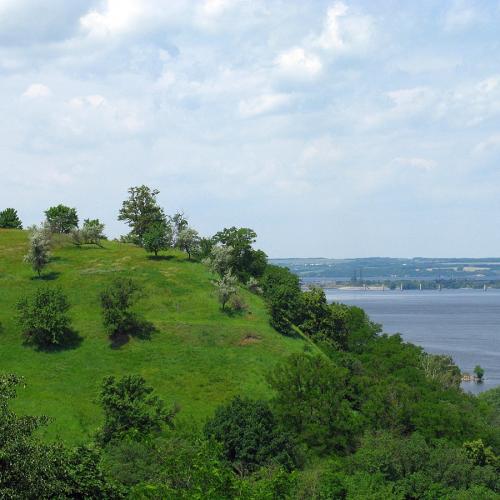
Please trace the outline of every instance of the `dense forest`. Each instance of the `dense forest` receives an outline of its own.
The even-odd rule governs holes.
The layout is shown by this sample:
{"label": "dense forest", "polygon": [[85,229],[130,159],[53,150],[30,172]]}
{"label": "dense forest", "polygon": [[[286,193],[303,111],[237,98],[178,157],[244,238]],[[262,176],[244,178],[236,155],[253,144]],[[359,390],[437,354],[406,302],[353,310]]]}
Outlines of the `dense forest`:
{"label": "dense forest", "polygon": [[[102,419],[98,429],[90,438],[75,445],[60,438],[47,439],[42,432],[51,419],[39,414],[28,415],[15,410],[16,399],[27,381],[16,373],[0,374],[0,498],[62,498],[337,499],[500,499],[500,387],[475,397],[460,389],[461,373],[450,357],[430,354],[394,335],[388,335],[359,308],[327,301],[323,290],[313,287],[303,292],[298,276],[286,268],[269,264],[265,253],[253,247],[257,236],[251,228],[226,228],[209,237],[201,237],[181,212],[169,217],[157,203],[157,191],[141,185],[130,189],[117,217],[130,226],[130,233],[114,244],[143,249],[143,259],[165,267],[172,252],[184,252],[187,261],[200,262],[209,275],[219,306],[215,313],[221,325],[245,315],[251,301],[264,303],[273,336],[301,340],[301,347],[266,367],[265,381],[268,397],[256,398],[242,392],[224,400],[203,420],[183,417],[183,409],[166,402],[146,377],[132,372],[122,376],[112,372],[94,383]],[[71,321],[69,291],[57,284],[61,277],[50,270],[60,248],[94,246],[99,252],[108,245],[101,220],[87,219],[80,225],[76,209],[60,205],[47,209],[45,222],[26,231],[25,265],[35,289],[17,298],[15,308],[8,314],[16,319],[0,328],[20,331],[19,344],[48,356],[61,349],[79,350],[83,340]],[[135,307],[144,295],[144,284],[124,271],[108,278],[105,287],[95,291],[96,317],[89,321],[97,322],[112,346],[132,337],[150,339],[158,328],[153,317]],[[15,209],[0,211],[0,240],[6,232],[23,230]],[[10,286],[8,272],[0,276],[2,288]]]}

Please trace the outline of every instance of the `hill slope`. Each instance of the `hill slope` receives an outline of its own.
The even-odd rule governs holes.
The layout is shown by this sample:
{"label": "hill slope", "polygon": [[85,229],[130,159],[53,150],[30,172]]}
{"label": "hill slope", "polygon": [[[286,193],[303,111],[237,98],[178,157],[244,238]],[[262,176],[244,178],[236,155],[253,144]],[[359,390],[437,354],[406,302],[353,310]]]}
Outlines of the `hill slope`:
{"label": "hill slope", "polygon": [[[55,419],[44,433],[48,439],[59,437],[70,443],[77,443],[94,432],[102,420],[97,401],[101,379],[107,375],[141,374],[169,404],[179,403],[182,417],[192,417],[199,420],[210,414],[219,403],[238,393],[256,397],[266,396],[265,372],[281,357],[304,348],[302,340],[283,337],[270,327],[262,299],[242,290],[249,312],[233,318],[220,311],[211,275],[204,265],[190,261],[181,253],[171,252],[161,260],[149,259],[143,249],[115,242],[105,242],[105,248],[65,246],[55,250],[45,280],[35,279],[29,265],[22,262],[27,243],[27,232],[0,229],[0,322],[3,328],[0,338],[0,362],[2,372],[13,372],[25,377],[27,387],[20,392],[14,408],[21,413],[49,415]],[[74,329],[83,337],[83,342],[76,348],[58,352],[40,352],[23,344],[20,330],[15,319],[15,304],[22,295],[32,292],[43,283],[62,287],[69,298]],[[136,278],[145,287],[145,296],[136,307],[158,330],[150,340],[133,339],[118,348],[112,348],[102,326],[98,295],[109,280],[118,274]]]}

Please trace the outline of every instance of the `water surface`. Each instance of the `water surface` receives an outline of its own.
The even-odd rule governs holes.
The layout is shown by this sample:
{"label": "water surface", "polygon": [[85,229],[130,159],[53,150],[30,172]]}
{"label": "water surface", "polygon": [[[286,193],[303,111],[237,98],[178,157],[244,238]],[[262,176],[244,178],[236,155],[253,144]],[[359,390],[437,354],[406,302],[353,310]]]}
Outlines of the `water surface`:
{"label": "water surface", "polygon": [[372,320],[383,325],[384,333],[400,333],[405,340],[421,346],[428,352],[451,355],[462,371],[471,373],[477,364],[481,365],[485,371],[485,380],[481,385],[471,382],[462,384],[464,389],[476,393],[500,385],[500,290],[481,291],[468,289],[435,291],[350,291],[329,288],[325,292],[329,301],[336,301],[359,306],[367,312]]}

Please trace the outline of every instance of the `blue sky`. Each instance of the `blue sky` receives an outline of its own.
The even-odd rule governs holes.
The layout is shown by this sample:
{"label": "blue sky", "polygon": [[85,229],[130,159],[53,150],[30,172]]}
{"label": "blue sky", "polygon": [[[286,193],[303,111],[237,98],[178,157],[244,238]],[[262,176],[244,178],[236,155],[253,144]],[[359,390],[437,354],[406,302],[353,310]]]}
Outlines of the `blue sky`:
{"label": "blue sky", "polygon": [[208,235],[229,225],[250,226],[259,234],[258,244],[271,256],[500,256],[500,1],[394,1],[126,0],[87,1],[79,0],[0,0],[0,207],[16,206],[26,224],[41,222],[45,208],[58,202],[77,207],[81,217],[100,217],[113,237],[127,231],[115,218],[128,187],[145,183],[162,191],[159,197],[168,214],[182,208],[201,233]]}

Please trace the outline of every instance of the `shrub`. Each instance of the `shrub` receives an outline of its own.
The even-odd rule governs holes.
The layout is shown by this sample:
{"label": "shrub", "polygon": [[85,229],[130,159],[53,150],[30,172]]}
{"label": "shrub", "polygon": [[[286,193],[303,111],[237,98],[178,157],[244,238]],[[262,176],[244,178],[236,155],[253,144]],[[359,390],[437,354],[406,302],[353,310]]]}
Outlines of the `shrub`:
{"label": "shrub", "polygon": [[246,311],[248,307],[246,303],[241,295],[237,293],[235,293],[230,299],[228,303],[229,307],[232,311],[238,312],[242,312]]}
{"label": "shrub", "polygon": [[222,308],[222,310],[225,310],[225,307],[228,302],[237,292],[237,285],[238,281],[237,277],[232,275],[230,271],[219,280],[215,282],[216,284],[218,292],[218,298]]}
{"label": "shrub", "polygon": [[104,424],[101,434],[102,441],[106,443],[114,439],[120,438],[125,435],[140,438],[151,433],[160,431],[164,425],[172,426],[174,416],[178,409],[167,410],[163,401],[157,396],[153,394],[153,390],[140,375],[127,375],[118,380],[113,376],[107,377],[103,380],[100,398],[101,405],[104,412]]}
{"label": "shrub", "polygon": [[213,418],[206,423],[205,430],[206,437],[213,439],[221,444],[226,458],[240,474],[244,474],[252,471],[263,465],[280,464],[291,470],[295,462],[295,454],[293,445],[287,434],[280,428],[268,404],[262,401],[254,401],[237,397],[228,404],[217,409]]}
{"label": "shrub", "polygon": [[50,236],[50,232],[47,227],[43,226],[39,227],[33,225],[30,229],[30,233],[28,251],[23,260],[31,265],[33,270],[40,276],[43,269],[48,263],[50,259],[50,255],[49,250],[51,242]]}
{"label": "shrub", "polygon": [[136,322],[136,317],[131,308],[138,298],[141,288],[135,281],[129,278],[124,278],[120,277],[114,279],[106,289],[101,293],[100,298],[104,325],[109,335],[120,333],[128,333]]}
{"label": "shrub", "polygon": [[100,247],[102,246],[99,240],[105,239],[103,232],[105,226],[97,219],[85,219],[81,229],[74,228],[71,232],[72,239],[74,244],[78,245],[87,244],[94,244]]}
{"label": "shrub", "polygon": [[251,292],[255,294],[260,295],[264,292],[263,291],[259,284],[258,280],[254,277],[250,277],[246,285],[247,289]]}
{"label": "shrub", "polygon": [[69,304],[66,297],[60,288],[40,287],[32,297],[24,297],[19,301],[17,306],[18,312],[18,320],[23,330],[23,335],[28,343],[32,343],[40,347],[47,347],[57,345],[62,345],[66,342],[71,331],[71,321],[67,313],[69,309]]}
{"label": "shrub", "polygon": [[13,208],[7,208],[0,212],[0,228],[22,229],[22,223],[18,216],[17,211]]}

